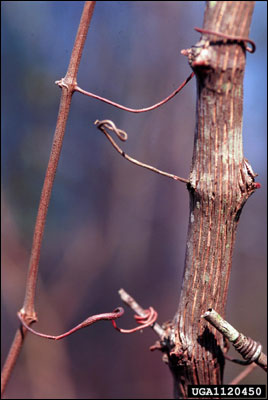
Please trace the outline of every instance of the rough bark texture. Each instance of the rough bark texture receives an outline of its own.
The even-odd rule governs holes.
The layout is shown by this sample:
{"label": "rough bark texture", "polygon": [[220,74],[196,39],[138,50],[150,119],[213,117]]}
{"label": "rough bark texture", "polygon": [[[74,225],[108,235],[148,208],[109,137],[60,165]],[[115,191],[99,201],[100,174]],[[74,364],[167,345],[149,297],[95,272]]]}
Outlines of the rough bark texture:
{"label": "rough bark texture", "polygon": [[[243,85],[246,56],[244,43],[231,41],[208,34],[203,34],[201,40],[188,51],[189,62],[196,74],[197,84],[197,119],[194,142],[194,148],[189,185],[190,203],[190,211],[183,283],[178,310],[173,320],[171,338],[176,344],[169,354],[169,365],[173,373],[175,384],[175,397],[187,398],[187,385],[192,384],[221,384],[223,379],[224,359],[223,355],[224,345],[222,336],[204,320],[200,317],[209,307],[213,308],[224,317],[231,266],[232,255],[237,225],[242,208],[248,198],[255,190],[254,177],[243,157],[242,136]],[[210,1],[206,6],[203,28],[230,35],[248,37],[254,3],[249,1]]]}

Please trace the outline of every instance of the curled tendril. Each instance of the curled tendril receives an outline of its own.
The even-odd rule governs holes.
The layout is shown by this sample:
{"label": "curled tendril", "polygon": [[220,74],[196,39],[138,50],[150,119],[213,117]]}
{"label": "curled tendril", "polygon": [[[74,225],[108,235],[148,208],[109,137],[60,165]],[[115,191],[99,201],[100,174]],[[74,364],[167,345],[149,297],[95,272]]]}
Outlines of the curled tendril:
{"label": "curled tendril", "polygon": [[[151,106],[145,108],[137,109],[132,108],[121,105],[115,102],[95,94],[82,89],[78,86],[76,85],[74,89],[74,90],[83,94],[89,97],[91,97],[101,101],[128,112],[137,113],[147,112],[155,109],[161,106],[166,103],[170,100],[183,89],[184,86],[193,78],[194,74],[194,72],[192,72],[182,83],[179,87],[172,92],[169,96],[157,103]],[[59,81],[54,82],[59,85]]]}
{"label": "curled tendril", "polygon": [[94,315],[89,317],[81,323],[76,326],[70,330],[60,335],[49,335],[38,332],[33,329],[28,325],[26,323],[24,319],[24,315],[20,312],[16,313],[20,321],[25,328],[32,333],[38,336],[48,339],[55,340],[59,340],[81,329],[93,324],[94,323],[101,320],[112,320],[119,318],[124,314],[124,309],[121,307],[117,307],[113,312]]}
{"label": "curled tendril", "polygon": [[97,125],[98,128],[103,131],[103,127],[113,131],[121,141],[126,141],[128,137],[127,133],[124,131],[116,127],[116,126],[113,121],[109,120],[101,120],[103,121],[96,120],[94,124]]}
{"label": "curled tendril", "polygon": [[132,333],[141,330],[150,326],[155,322],[158,316],[158,314],[154,309],[153,307],[149,307],[149,309],[144,311],[145,312],[144,316],[134,315],[134,319],[135,318],[137,323],[141,324],[140,326],[130,329],[125,329],[119,328],[114,320],[112,320],[112,323],[115,329],[122,333]]}
{"label": "curled tendril", "polygon": [[127,140],[127,134],[126,132],[122,130],[117,128],[115,124],[110,120],[104,120],[102,121],[96,120],[94,124],[102,131],[115,149],[120,154],[126,159],[131,162],[141,167],[148,169],[161,175],[166,176],[173,179],[177,181],[180,181],[186,183],[190,182],[186,179],[173,174],[167,173],[147,164],[141,162],[131,157],[122,150],[113,139],[106,129],[108,129],[112,131],[123,141]]}
{"label": "curled tendril", "polygon": [[[247,38],[239,36],[234,36],[225,34],[220,32],[217,32],[210,30],[196,27],[193,29],[200,33],[209,34],[211,34],[220,37],[224,39],[231,40],[239,42],[243,42],[245,44],[245,48],[247,52],[254,53],[256,49],[256,47],[255,42]],[[247,46],[246,43],[248,43],[252,46],[251,47]]]}

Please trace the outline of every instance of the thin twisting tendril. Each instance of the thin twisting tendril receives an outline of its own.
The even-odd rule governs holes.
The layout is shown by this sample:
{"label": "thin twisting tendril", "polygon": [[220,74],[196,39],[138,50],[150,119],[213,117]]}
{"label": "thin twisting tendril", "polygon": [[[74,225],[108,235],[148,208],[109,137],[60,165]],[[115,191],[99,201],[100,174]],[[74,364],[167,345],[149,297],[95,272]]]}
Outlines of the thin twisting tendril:
{"label": "thin twisting tendril", "polygon": [[113,320],[119,318],[124,314],[124,309],[121,307],[117,307],[113,312],[94,315],[89,317],[81,323],[76,326],[70,330],[60,335],[55,335],[57,336],[44,334],[36,331],[26,324],[26,323],[23,319],[22,315],[19,313],[17,313],[18,317],[20,320],[22,324],[27,330],[36,335],[47,339],[55,340],[59,340],[81,329],[93,324],[98,321],[103,320]]}
{"label": "thin twisting tendril", "polygon": [[122,150],[108,133],[105,129],[109,129],[114,132],[115,132],[118,137],[122,140],[125,141],[127,138],[127,134],[125,131],[118,129],[112,121],[108,120],[104,120],[102,121],[96,120],[94,124],[103,132],[112,145],[117,151],[120,154],[126,159],[131,162],[141,167],[145,168],[162,175],[173,179],[179,181],[186,183],[190,182],[186,179],[160,170],[147,164],[141,162],[129,156]]}
{"label": "thin twisting tendril", "polygon": [[125,141],[127,140],[128,136],[126,132],[116,127],[116,126],[113,121],[109,120],[104,120],[100,121],[96,120],[95,123],[99,129],[101,129],[103,125],[104,126],[109,129],[113,131],[117,136],[120,140]]}
{"label": "thin twisting tendril", "polygon": [[247,38],[242,37],[238,36],[234,36],[225,34],[220,32],[214,32],[214,31],[196,27],[193,29],[200,33],[216,35],[215,36],[221,37],[228,40],[240,41],[241,42],[248,43],[253,47],[246,46],[245,44],[245,48],[247,52],[254,53],[256,49],[256,47],[255,42]]}
{"label": "thin twisting tendril", "polygon": [[143,316],[138,315],[134,315],[134,319],[135,318],[137,323],[141,324],[142,325],[131,329],[125,329],[119,328],[114,320],[112,320],[112,323],[115,329],[122,333],[126,333],[127,334],[135,332],[146,328],[152,325],[156,320],[158,316],[158,314],[154,309],[153,307],[149,307],[149,309],[145,311],[145,315]]}
{"label": "thin twisting tendril", "polygon": [[170,100],[183,89],[184,86],[192,79],[195,74],[196,73],[192,72],[181,85],[166,98],[155,104],[151,106],[146,108],[136,109],[123,106],[117,103],[97,95],[82,89],[79,86],[75,85],[74,90],[83,94],[109,104],[125,111],[131,112],[134,113],[138,113],[147,112],[157,108],[164,104]]}

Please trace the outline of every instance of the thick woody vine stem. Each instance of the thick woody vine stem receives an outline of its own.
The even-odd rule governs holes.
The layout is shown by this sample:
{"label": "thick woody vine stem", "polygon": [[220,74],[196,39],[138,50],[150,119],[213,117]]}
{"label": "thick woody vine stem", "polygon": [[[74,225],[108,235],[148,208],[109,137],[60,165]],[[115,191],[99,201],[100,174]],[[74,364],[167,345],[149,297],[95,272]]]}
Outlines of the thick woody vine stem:
{"label": "thick woody vine stem", "polygon": [[[197,29],[202,35],[199,41],[182,53],[188,57],[188,61],[196,75],[197,91],[196,122],[193,155],[188,187],[190,202],[190,208],[183,280],[178,308],[173,320],[172,331],[175,336],[175,346],[169,354],[169,365],[174,377],[174,395],[179,398],[187,398],[187,389],[190,384],[222,384],[225,360],[224,355],[224,341],[222,335],[217,331],[200,316],[210,307],[216,309],[224,318],[237,226],[241,212],[247,200],[260,185],[255,180],[256,175],[243,155],[242,130],[243,92],[243,80],[246,61],[246,50],[254,50],[253,42],[248,39],[251,19],[255,2],[247,1],[207,1],[203,27]],[[246,46],[249,42],[252,48]]]}

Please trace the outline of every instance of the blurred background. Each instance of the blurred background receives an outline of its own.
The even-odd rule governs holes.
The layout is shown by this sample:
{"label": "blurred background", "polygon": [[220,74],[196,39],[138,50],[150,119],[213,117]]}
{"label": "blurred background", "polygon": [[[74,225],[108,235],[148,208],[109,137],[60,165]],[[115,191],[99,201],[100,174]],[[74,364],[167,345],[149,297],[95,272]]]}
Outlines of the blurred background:
{"label": "blurred background", "polygon": [[[61,334],[92,314],[111,311],[122,304],[117,292],[122,286],[145,308],[151,305],[159,311],[159,323],[172,319],[178,306],[184,262],[189,207],[186,186],[133,165],[117,154],[105,137],[93,124],[96,119],[111,119],[122,129],[128,132],[129,139],[122,147],[132,157],[166,171],[187,178],[190,170],[193,146],[196,94],[194,78],[171,102],[149,113],[131,114],[77,93],[73,97],[62,151],[49,208],[41,254],[36,303],[39,321],[33,328],[48,334]],[[2,310],[2,364],[5,360],[18,324],[16,313],[22,306],[29,258],[36,215],[56,122],[61,91],[53,82],[65,76],[84,2],[72,1],[2,1],[2,13]],[[78,75],[78,85],[84,89],[133,108],[147,107],[161,100],[178,87],[191,71],[186,59],[179,51],[196,43],[201,36],[192,27],[202,27],[205,2],[183,1],[138,2],[101,1],[96,4]],[[158,338],[150,329],[130,335],[123,335],[114,330],[108,320],[82,330],[59,342],[45,340],[29,334],[7,387],[6,398],[48,398],[173,398],[172,377],[159,352],[150,353],[149,348]],[[257,180],[262,186],[247,202],[240,219],[234,253],[227,308],[227,320],[245,334],[263,343],[266,352],[266,265],[267,219],[266,198],[267,28],[267,3],[257,1],[253,17],[250,38],[256,42],[257,50],[254,55],[247,54],[244,97],[244,153],[259,176]],[[243,383],[266,383],[266,374],[257,367]],[[237,375],[243,367],[226,362],[225,384]],[[132,312],[125,307],[125,314],[118,323],[119,327],[129,328],[135,325]]]}

